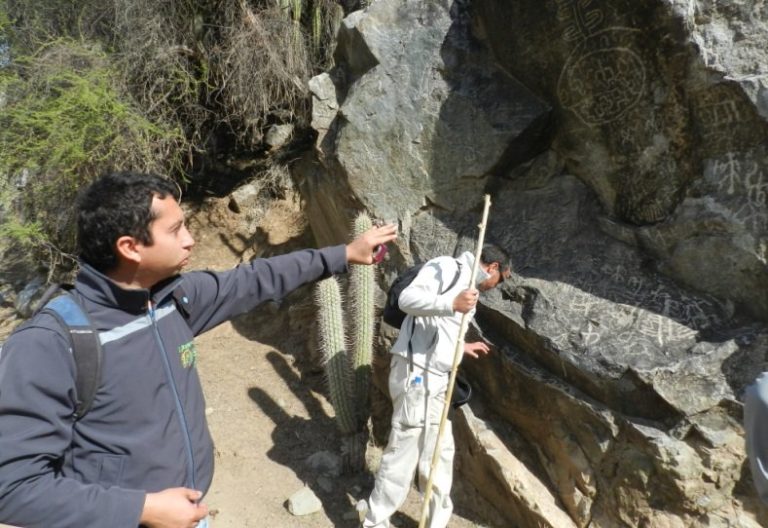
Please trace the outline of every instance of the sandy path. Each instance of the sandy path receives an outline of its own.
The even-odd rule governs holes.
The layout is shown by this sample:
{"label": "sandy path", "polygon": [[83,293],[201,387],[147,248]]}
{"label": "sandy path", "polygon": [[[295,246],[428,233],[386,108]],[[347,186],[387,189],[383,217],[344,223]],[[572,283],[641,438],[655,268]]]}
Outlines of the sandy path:
{"label": "sandy path", "polygon": [[[303,379],[291,356],[282,354],[272,347],[247,339],[229,322],[198,338],[199,368],[206,393],[209,423],[216,447],[216,473],[206,502],[216,513],[212,528],[285,527],[357,527],[353,509],[354,501],[367,495],[373,482],[370,475],[323,477],[306,465],[307,457],[320,451],[338,453],[339,442],[331,405],[323,394],[322,374],[305,374]],[[323,511],[304,517],[295,517],[286,509],[286,499],[307,484],[323,502]],[[421,506],[418,493],[413,489],[402,512],[393,518],[393,526],[416,528]],[[450,528],[468,528],[478,526],[455,514]]]}

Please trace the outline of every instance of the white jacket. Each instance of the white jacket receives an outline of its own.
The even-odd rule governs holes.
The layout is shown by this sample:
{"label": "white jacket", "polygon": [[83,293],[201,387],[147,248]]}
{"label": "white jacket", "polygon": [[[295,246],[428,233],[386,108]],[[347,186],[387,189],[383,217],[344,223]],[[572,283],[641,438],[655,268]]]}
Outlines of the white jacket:
{"label": "white jacket", "polygon": [[[408,346],[410,341],[415,364],[426,368],[434,373],[447,375],[451,370],[461,323],[462,314],[453,310],[453,301],[460,292],[468,288],[475,255],[470,252],[465,252],[456,259],[445,256],[432,259],[425,264],[411,283],[401,292],[398,302],[400,307],[407,315],[401,327],[398,338],[392,348],[392,354],[408,357]],[[439,293],[451,284],[457,272],[457,260],[462,264],[458,281],[447,291]],[[478,266],[476,281],[477,285],[489,276]],[[471,319],[474,315],[474,309],[468,315]]]}

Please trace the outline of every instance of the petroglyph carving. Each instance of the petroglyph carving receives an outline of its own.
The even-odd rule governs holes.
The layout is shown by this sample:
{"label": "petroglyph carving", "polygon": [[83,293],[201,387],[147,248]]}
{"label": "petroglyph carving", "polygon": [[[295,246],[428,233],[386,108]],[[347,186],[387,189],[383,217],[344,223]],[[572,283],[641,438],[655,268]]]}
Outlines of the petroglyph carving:
{"label": "petroglyph carving", "polygon": [[613,28],[604,31],[579,44],[567,61],[558,83],[558,94],[563,105],[574,112],[585,123],[594,125],[608,123],[619,118],[637,105],[645,90],[646,78],[646,71],[641,59],[632,49],[619,45],[624,38],[621,34],[635,30],[621,28]]}
{"label": "petroglyph carving", "polygon": [[712,169],[716,180],[719,180],[719,190],[731,195],[735,194],[741,183],[741,178],[739,168],[739,162],[734,153],[728,152],[725,160],[715,160]]}
{"label": "petroglyph carving", "polygon": [[557,18],[567,23],[564,34],[565,41],[575,41],[582,40],[592,34],[596,28],[601,25],[605,17],[599,8],[590,9],[594,0],[557,0],[558,7],[557,14]]}
{"label": "petroglyph carving", "polygon": [[[632,347],[635,352],[644,353],[673,344],[678,345],[695,341],[699,331],[721,323],[721,316],[717,306],[705,299],[695,298],[644,277],[629,270],[620,263],[595,265],[593,272],[586,271],[572,282],[580,287],[569,284],[561,286],[563,294],[570,298],[567,307],[561,306],[565,321],[563,325],[553,324],[551,328],[555,335],[551,342],[561,350],[572,349],[575,343],[589,348],[607,340],[620,347]],[[638,339],[643,345],[633,345]]]}
{"label": "petroglyph carving", "polygon": [[725,205],[731,204],[731,209],[735,217],[753,230],[764,231],[768,226],[768,211],[766,207],[768,200],[768,183],[765,178],[761,163],[744,153],[741,158],[737,153],[729,152],[722,159],[714,160],[708,173],[708,179],[717,185],[717,190],[728,198]]}
{"label": "petroglyph carving", "polygon": [[581,331],[580,333],[583,343],[587,346],[592,346],[596,344],[600,340],[601,336],[597,329],[597,325],[592,321],[588,319],[586,329]]}
{"label": "petroglyph carving", "polygon": [[603,12],[597,8],[592,8],[592,0],[558,0],[558,19],[565,23],[564,40],[577,43],[567,60],[558,82],[558,95],[563,106],[571,110],[586,124],[595,125],[608,123],[621,117],[638,104],[646,85],[646,72],[644,64],[634,48],[634,37],[638,30],[621,27],[599,29],[605,18]]}
{"label": "petroglyph carving", "polygon": [[730,100],[714,102],[707,106],[702,106],[699,111],[699,117],[702,124],[713,130],[719,127],[741,121],[743,118],[734,100]]}
{"label": "petroglyph carving", "polygon": [[652,344],[639,338],[637,334],[635,334],[633,339],[627,344],[624,354],[629,357],[650,357],[654,354],[656,347]]}
{"label": "petroglyph carving", "polygon": [[735,150],[740,150],[760,143],[764,135],[756,131],[765,129],[765,125],[755,114],[754,110],[739,91],[729,84],[724,83],[705,90],[694,93],[693,98],[696,103],[693,107],[696,125],[705,148],[717,153]]}
{"label": "petroglyph carving", "polygon": [[641,335],[647,337],[650,342],[657,347],[661,348],[668,344],[688,340],[692,340],[696,337],[696,332],[687,327],[677,323],[668,317],[650,313],[646,313],[643,317],[639,318],[636,327],[636,331]]}
{"label": "petroglyph carving", "polygon": [[570,345],[568,332],[557,335],[551,339],[552,343],[556,349],[556,350],[560,351],[568,349]]}

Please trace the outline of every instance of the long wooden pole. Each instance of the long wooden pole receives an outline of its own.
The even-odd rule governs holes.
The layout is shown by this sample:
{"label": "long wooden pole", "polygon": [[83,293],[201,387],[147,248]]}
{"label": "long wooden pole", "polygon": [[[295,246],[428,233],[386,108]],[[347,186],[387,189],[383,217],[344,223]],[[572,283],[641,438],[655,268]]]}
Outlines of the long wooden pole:
{"label": "long wooden pole", "polygon": [[[458,368],[463,352],[464,339],[470,319],[467,313],[463,313],[461,320],[461,324],[455,348],[453,362],[448,384],[443,411],[442,413],[432,459],[428,481],[426,486],[419,528],[424,528],[429,511],[429,504],[432,493],[433,482],[437,464],[440,457],[440,446],[444,431],[450,406]],[[489,195],[485,195],[484,209],[481,222],[479,226],[480,229],[468,288],[474,287],[481,254],[483,248],[488,216],[491,203]],[[426,417],[425,426],[428,426],[428,417]]]}

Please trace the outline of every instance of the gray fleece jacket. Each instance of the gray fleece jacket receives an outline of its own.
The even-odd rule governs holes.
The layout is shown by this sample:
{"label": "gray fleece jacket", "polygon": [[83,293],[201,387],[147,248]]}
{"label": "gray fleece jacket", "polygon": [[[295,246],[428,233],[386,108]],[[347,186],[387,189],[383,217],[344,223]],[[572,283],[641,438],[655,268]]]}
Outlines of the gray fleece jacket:
{"label": "gray fleece jacket", "polygon": [[[137,528],[146,493],[181,486],[207,491],[213,476],[213,447],[205,416],[205,403],[196,366],[195,336],[269,299],[279,299],[304,283],[347,270],[344,245],[318,250],[305,250],[267,259],[258,259],[225,272],[192,272],[173,277],[149,290],[126,290],[85,264],[76,278],[75,289],[97,328],[103,348],[102,380],[90,412],[78,422],[72,418],[76,403],[75,366],[66,333],[52,316],[44,312],[13,332],[0,351],[0,521],[28,528]],[[171,297],[181,284],[187,302],[182,306]],[[178,311],[188,307],[188,318]]]}

